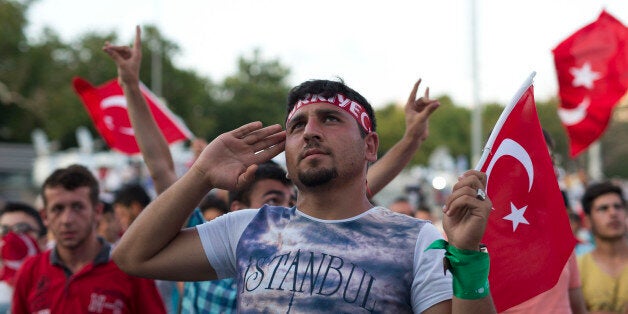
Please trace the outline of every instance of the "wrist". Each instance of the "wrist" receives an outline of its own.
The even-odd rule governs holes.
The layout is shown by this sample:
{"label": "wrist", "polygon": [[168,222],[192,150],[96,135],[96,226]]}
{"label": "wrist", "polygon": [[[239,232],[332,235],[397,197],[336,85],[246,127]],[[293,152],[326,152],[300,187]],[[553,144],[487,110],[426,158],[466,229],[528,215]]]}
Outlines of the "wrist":
{"label": "wrist", "polygon": [[121,87],[122,88],[126,91],[130,91],[135,90],[139,91],[140,90],[139,85],[140,83],[138,78],[132,78],[124,77],[120,76],[118,81]]}
{"label": "wrist", "polygon": [[399,142],[405,150],[408,150],[413,152],[417,150],[419,148],[423,141],[421,137],[417,134],[410,133],[406,132],[404,134]]}
{"label": "wrist", "polygon": [[194,162],[190,168],[190,171],[187,172],[192,173],[193,177],[194,176],[197,181],[206,186],[213,188],[214,186],[209,177],[207,169],[204,169],[197,164],[197,162]]}
{"label": "wrist", "polygon": [[465,250],[457,248],[441,239],[433,242],[426,250],[433,249],[446,249],[445,256],[443,261],[445,273],[448,269],[453,276],[453,293],[457,298],[471,300],[483,298],[487,296],[490,292],[489,287],[488,277],[490,266],[490,260],[485,246],[481,245],[475,250]]}

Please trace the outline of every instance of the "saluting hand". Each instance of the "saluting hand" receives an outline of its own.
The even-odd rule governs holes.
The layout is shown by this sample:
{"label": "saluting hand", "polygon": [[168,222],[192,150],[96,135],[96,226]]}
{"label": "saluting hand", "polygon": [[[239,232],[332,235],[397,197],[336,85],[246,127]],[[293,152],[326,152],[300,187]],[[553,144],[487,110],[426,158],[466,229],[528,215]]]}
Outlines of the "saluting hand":
{"label": "saluting hand", "polygon": [[258,164],[269,160],[284,150],[286,134],[279,124],[263,127],[260,121],[247,124],[229,132],[221,134],[206,147],[192,166],[191,170],[199,171],[210,186],[227,190],[236,190],[245,186],[254,179],[254,174]]}

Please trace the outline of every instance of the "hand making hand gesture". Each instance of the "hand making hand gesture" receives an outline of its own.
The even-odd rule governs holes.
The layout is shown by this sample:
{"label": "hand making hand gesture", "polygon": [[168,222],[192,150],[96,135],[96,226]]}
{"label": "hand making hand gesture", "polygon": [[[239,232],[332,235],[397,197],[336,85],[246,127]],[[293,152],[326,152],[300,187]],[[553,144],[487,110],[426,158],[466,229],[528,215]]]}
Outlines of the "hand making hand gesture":
{"label": "hand making hand gesture", "polygon": [[223,133],[207,145],[191,169],[200,172],[210,186],[227,190],[236,190],[244,186],[253,179],[257,164],[267,161],[283,151],[285,146],[285,132],[279,124],[263,127],[261,122],[252,122],[227,133]]}
{"label": "hand making hand gesture", "polygon": [[132,84],[139,84],[139,75],[142,56],[141,31],[140,27],[136,25],[136,35],[133,47],[125,46],[112,46],[109,42],[105,42],[103,49],[114,61],[117,67],[119,80],[119,84],[124,87],[125,85],[129,86]]}
{"label": "hand making hand gesture", "polygon": [[421,142],[428,138],[429,130],[429,117],[440,105],[439,101],[434,99],[429,99],[429,87],[427,87],[423,97],[416,98],[419,85],[422,81],[420,78],[415,84],[410,94],[404,109],[405,113],[406,130],[405,131],[404,137],[408,137]]}

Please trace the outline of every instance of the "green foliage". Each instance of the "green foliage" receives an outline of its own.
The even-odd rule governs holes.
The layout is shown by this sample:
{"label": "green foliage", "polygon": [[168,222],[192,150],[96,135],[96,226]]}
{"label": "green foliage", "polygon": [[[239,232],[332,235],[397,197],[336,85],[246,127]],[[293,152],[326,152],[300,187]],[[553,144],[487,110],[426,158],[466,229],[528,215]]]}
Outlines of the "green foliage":
{"label": "green foliage", "polygon": [[[455,106],[449,97],[443,96],[438,98],[441,105],[432,115],[430,119],[429,132],[428,138],[422,145],[411,161],[411,165],[421,164],[426,165],[431,153],[439,146],[448,146],[450,153],[454,156],[469,156],[470,152],[470,137],[469,133],[470,127],[470,111],[466,108]],[[403,107],[400,105],[390,104],[382,109],[376,111],[376,115],[378,126],[378,134],[380,138],[380,148],[379,155],[382,155],[396,143],[402,136],[405,129],[405,116]]]}
{"label": "green foliage", "polygon": [[219,118],[217,122],[216,135],[230,130],[238,126],[254,121],[261,121],[266,125],[278,123],[283,125],[286,114],[286,99],[289,89],[286,80],[289,73],[289,69],[280,64],[279,60],[262,60],[259,50],[255,50],[251,58],[241,57],[238,62],[238,72],[226,78],[219,89],[221,99],[216,109],[216,114]]}
{"label": "green foliage", "polygon": [[[603,171],[609,178],[628,178],[628,167],[626,167],[626,156],[628,156],[628,141],[626,141],[626,135],[628,135],[628,120],[624,119],[624,120],[617,119],[612,121],[605,133],[600,140],[602,152],[602,157]],[[616,108],[615,111],[623,110],[625,117],[628,112],[628,107],[625,106]]]}
{"label": "green foliage", "polygon": [[443,146],[448,147],[450,154],[455,157],[460,156],[470,156],[471,148],[470,142],[471,112],[468,108],[455,106],[450,98],[446,97],[438,97],[441,105],[433,115],[430,121],[429,137],[422,146],[421,151],[425,150],[424,164],[428,161],[429,155],[439,146]]}
{"label": "green foliage", "polygon": [[[75,131],[78,126],[87,126],[97,138],[96,132],[79,98],[71,88],[72,77],[81,76],[97,86],[117,77],[115,65],[101,49],[105,41],[122,44],[116,32],[86,33],[75,40],[65,43],[52,29],[44,29],[37,39],[27,39],[24,32],[27,25],[26,13],[33,1],[0,0],[0,142],[30,142],[31,131],[41,127],[51,139],[59,142],[61,150],[76,146]],[[171,110],[181,118],[196,136],[209,139],[248,122],[260,120],[265,124],[284,123],[286,105],[285,100],[290,87],[286,82],[290,71],[277,59],[262,58],[260,50],[255,50],[249,55],[240,57],[235,72],[217,84],[191,70],[179,68],[172,62],[179,52],[177,44],[163,37],[157,28],[149,25],[143,28],[143,60],[140,79],[150,88],[153,57],[161,59],[162,95]],[[429,137],[412,159],[411,165],[426,164],[431,153],[439,146],[446,146],[454,157],[471,155],[471,109],[454,105],[448,96],[440,96],[441,107],[430,118]],[[586,161],[585,155],[574,160],[568,157],[568,139],[556,113],[558,101],[554,98],[546,101],[537,101],[537,108],[541,124],[550,134],[556,142],[555,152],[567,170],[581,169]],[[628,168],[623,166],[628,147],[618,134],[627,134],[627,123],[614,121],[601,141],[606,175],[628,177]],[[376,110],[381,156],[402,137],[406,125],[402,104],[389,104]],[[482,113],[483,129],[483,141],[487,140],[491,130],[503,110],[503,104],[484,104]]]}

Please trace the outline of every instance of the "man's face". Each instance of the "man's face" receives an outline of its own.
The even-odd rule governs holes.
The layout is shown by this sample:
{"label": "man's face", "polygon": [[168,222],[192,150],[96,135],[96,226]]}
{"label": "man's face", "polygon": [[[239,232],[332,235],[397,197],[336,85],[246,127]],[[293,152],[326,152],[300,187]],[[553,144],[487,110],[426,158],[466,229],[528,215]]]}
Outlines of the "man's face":
{"label": "man's face", "polygon": [[614,193],[607,193],[598,197],[593,201],[589,217],[593,234],[600,239],[611,241],[621,239],[626,235],[627,229],[626,222],[627,210],[620,197]]}
{"label": "man's face", "polygon": [[100,215],[101,206],[92,203],[89,196],[90,192],[89,187],[80,187],[74,190],[67,190],[62,187],[46,187],[44,191],[44,196],[46,200],[45,217],[45,222],[48,228],[52,231],[58,247],[70,250],[82,248],[95,233],[96,222]]}
{"label": "man's face", "polygon": [[[22,232],[30,236],[35,240],[39,239],[39,234],[40,230],[37,222],[34,218],[27,214],[23,212],[19,211],[9,212],[3,214],[0,218],[0,224],[2,231],[11,232]],[[0,234],[0,239],[5,235],[4,233]]]}
{"label": "man's face", "polygon": [[351,178],[361,175],[364,171],[366,161],[376,161],[377,137],[374,133],[367,135],[367,141],[361,137],[359,127],[354,118],[347,112],[333,105],[325,103],[317,103],[305,106],[299,109],[286,124],[287,137],[286,142],[286,160],[288,172],[297,176],[292,178],[298,186],[313,187],[323,185],[337,178]]}
{"label": "man's face", "polygon": [[283,184],[282,182],[272,179],[261,179],[254,184],[251,188],[250,199],[250,203],[248,205],[237,202],[232,206],[232,210],[238,210],[246,208],[259,208],[266,204],[276,206],[283,206],[288,207],[290,204],[292,188]]}
{"label": "man's face", "polygon": [[133,203],[129,206],[119,203],[113,204],[115,216],[119,222],[123,232],[127,230],[132,222],[136,219],[142,209],[138,203]]}
{"label": "man's face", "polygon": [[115,243],[119,238],[122,232],[121,226],[119,222],[116,218],[114,212],[107,212],[109,213],[102,214],[100,219],[98,223],[97,230],[98,234],[106,240],[111,243]]}
{"label": "man's face", "polygon": [[290,186],[285,185],[279,181],[271,179],[263,179],[256,182],[253,187],[250,196],[251,208],[259,208],[266,204],[276,206],[283,206],[287,207],[289,204],[292,190]]}

